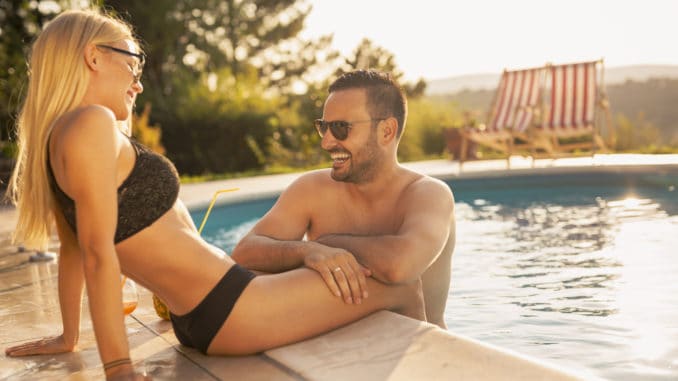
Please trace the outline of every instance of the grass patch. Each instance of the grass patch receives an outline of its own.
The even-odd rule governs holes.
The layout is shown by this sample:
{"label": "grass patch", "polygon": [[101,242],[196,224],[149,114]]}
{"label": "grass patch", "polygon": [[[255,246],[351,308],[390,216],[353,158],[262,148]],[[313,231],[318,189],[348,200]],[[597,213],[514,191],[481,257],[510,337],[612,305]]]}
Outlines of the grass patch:
{"label": "grass patch", "polygon": [[667,145],[659,146],[652,144],[645,146],[628,150],[619,151],[619,152],[628,153],[651,154],[678,154],[678,146],[669,146]]}

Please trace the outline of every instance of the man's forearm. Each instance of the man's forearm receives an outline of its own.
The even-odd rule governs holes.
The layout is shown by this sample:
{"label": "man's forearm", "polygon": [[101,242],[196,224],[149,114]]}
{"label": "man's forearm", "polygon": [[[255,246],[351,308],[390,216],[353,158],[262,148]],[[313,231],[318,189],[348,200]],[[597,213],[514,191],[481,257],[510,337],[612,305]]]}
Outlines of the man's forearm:
{"label": "man's forearm", "polygon": [[237,263],[249,269],[272,273],[282,272],[300,267],[304,264],[304,258],[312,249],[314,242],[277,240],[269,237],[252,235],[246,237],[235,247],[231,256]]}
{"label": "man's forearm", "polygon": [[395,283],[405,283],[418,278],[421,274],[406,263],[404,262],[409,254],[407,252],[408,249],[399,237],[393,236],[361,236],[341,234],[333,234],[320,237],[315,241],[327,246],[344,249],[348,251],[355,256],[358,262],[372,271],[372,277],[384,283],[390,284]]}

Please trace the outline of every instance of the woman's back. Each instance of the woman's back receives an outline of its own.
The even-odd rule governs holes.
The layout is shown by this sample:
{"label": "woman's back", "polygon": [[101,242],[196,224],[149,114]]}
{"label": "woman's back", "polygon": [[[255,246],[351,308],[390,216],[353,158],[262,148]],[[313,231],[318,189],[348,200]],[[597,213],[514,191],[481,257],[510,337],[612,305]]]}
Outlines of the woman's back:
{"label": "woman's back", "polygon": [[[179,188],[178,176],[171,162],[129,138],[118,130],[107,133],[114,138],[105,140],[100,133],[91,133],[90,129],[101,129],[112,128],[106,120],[106,111],[97,107],[87,106],[71,111],[55,122],[50,142],[50,159],[49,172],[53,174],[54,190],[60,209],[73,232],[77,237],[75,203],[69,192],[73,184],[86,181],[87,171],[73,171],[68,168],[81,168],[84,164],[77,161],[102,161],[107,152],[115,152],[114,164],[115,184],[117,200],[115,244],[122,271],[164,299],[173,311],[188,311],[200,301],[229,266],[220,250],[210,246],[200,238],[187,210],[177,197]],[[92,145],[99,145],[99,150],[90,150]]]}

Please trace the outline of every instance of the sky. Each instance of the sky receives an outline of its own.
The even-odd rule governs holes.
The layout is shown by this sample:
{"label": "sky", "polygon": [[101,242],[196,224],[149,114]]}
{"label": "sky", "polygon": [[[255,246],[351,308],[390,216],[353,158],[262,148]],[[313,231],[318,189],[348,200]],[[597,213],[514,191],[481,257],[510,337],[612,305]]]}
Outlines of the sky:
{"label": "sky", "polygon": [[351,54],[363,38],[369,38],[374,44],[394,53],[397,64],[408,80],[425,79],[439,79],[468,74],[499,73],[505,68],[512,69],[540,66],[547,62],[562,63],[592,60],[604,58],[606,67],[614,67],[641,64],[661,64],[678,65],[678,0],[399,0],[309,0],[313,7],[301,36],[309,38],[334,33],[333,47],[345,55]]}

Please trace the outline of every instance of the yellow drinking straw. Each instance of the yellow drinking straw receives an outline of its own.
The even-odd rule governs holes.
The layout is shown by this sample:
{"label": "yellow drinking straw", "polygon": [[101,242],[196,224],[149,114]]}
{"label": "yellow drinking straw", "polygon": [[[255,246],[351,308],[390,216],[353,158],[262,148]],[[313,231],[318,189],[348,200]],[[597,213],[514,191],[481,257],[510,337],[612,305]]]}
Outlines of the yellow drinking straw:
{"label": "yellow drinking straw", "polygon": [[225,189],[216,191],[213,196],[211,202],[203,219],[199,229],[198,230],[199,234],[202,234],[201,233],[210,213],[216,201],[218,195],[222,193],[232,192],[235,191],[239,190],[239,188],[231,188],[229,189]]}
{"label": "yellow drinking straw", "polygon": [[[230,188],[216,191],[213,196],[206,213],[204,217],[198,230],[199,234],[201,234],[210,213],[214,205],[219,194],[224,193],[231,192],[239,190],[239,188]],[[155,310],[158,316],[166,320],[170,320],[169,310],[165,304],[160,298],[153,294],[153,302]]]}

